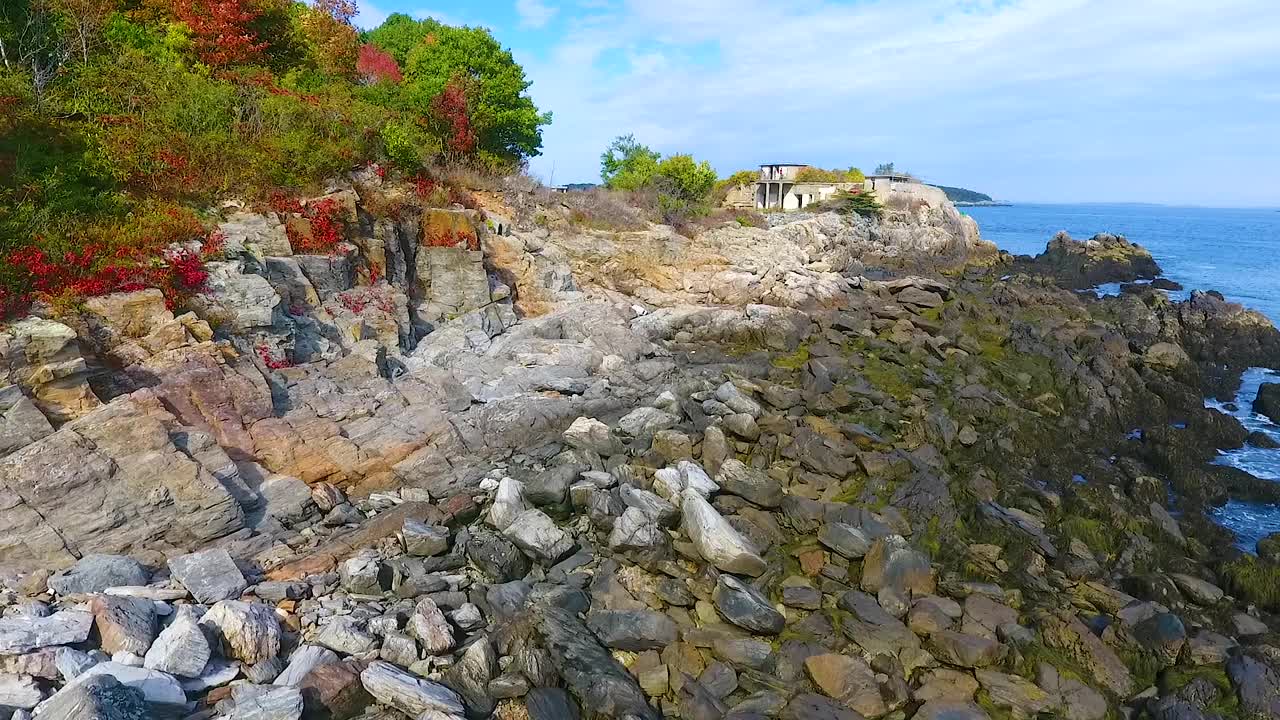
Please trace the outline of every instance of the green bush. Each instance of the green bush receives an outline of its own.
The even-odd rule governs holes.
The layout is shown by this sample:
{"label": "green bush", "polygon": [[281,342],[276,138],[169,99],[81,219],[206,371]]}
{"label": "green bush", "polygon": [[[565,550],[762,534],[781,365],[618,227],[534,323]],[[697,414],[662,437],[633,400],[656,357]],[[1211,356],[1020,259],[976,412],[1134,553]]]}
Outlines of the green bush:
{"label": "green bush", "polygon": [[872,194],[855,192],[838,192],[831,199],[809,206],[813,211],[820,212],[833,211],[842,214],[856,214],[870,218],[880,218],[883,214],[884,208]]}

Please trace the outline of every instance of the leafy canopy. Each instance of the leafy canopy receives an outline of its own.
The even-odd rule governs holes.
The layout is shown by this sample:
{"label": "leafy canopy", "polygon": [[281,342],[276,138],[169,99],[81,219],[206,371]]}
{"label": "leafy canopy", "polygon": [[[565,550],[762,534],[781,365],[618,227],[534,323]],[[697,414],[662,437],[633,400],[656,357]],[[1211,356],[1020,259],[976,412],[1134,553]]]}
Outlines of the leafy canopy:
{"label": "leafy canopy", "polygon": [[551,123],[551,114],[540,112],[527,92],[530,85],[522,68],[486,29],[448,26],[429,18],[420,21],[398,13],[391,15],[381,27],[366,33],[366,40],[391,55],[404,69],[403,98],[407,105],[425,113],[440,107],[440,100],[448,88],[451,94],[443,100],[451,109],[450,117],[442,125],[447,133],[454,134],[458,125],[457,108],[464,104],[469,132],[475,134],[475,150],[488,164],[517,164],[542,152],[542,127]]}
{"label": "leafy canopy", "polygon": [[637,142],[632,134],[616,137],[601,158],[601,177],[605,186],[612,189],[633,191],[641,189],[649,184],[657,173],[660,154]]}

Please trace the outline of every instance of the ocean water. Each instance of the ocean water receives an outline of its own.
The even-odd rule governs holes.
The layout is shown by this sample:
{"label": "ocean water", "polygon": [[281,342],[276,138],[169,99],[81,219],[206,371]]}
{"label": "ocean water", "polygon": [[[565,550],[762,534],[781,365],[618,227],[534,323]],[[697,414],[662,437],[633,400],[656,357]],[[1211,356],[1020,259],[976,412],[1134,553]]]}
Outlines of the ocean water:
{"label": "ocean water", "polygon": [[[1185,292],[1171,294],[1181,300],[1192,290],[1217,290],[1229,299],[1266,314],[1273,322],[1280,323],[1280,209],[1217,209],[1115,204],[1041,205],[963,208],[978,222],[983,237],[1010,253],[1037,255],[1055,233],[1061,229],[1082,240],[1102,231],[1123,235],[1149,249],[1168,277],[1185,286]],[[1232,502],[1214,512],[1217,521],[1235,533],[1240,547],[1253,552],[1257,539],[1280,530],[1280,506]],[[1252,412],[1252,403],[1261,382],[1280,382],[1280,375],[1264,369],[1254,369],[1246,373],[1232,411],[1209,399],[1206,404],[1234,415],[1250,430],[1262,431],[1280,440],[1280,427]],[[1248,447],[1219,455],[1218,463],[1238,467],[1258,477],[1280,483],[1280,451]],[[1118,293],[1117,286],[1097,288],[1100,293]]]}

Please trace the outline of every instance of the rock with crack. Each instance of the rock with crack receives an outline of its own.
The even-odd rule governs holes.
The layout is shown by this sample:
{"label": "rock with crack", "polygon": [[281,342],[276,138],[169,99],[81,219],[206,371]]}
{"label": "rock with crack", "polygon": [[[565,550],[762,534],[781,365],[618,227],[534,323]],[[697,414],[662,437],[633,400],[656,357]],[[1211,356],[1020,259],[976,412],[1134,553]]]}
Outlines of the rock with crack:
{"label": "rock with crack", "polygon": [[154,717],[141,690],[124,684],[110,675],[94,675],[84,681],[67,685],[42,705],[40,717],[44,720],[148,720]]}
{"label": "rock with crack", "polygon": [[447,528],[429,525],[412,519],[406,519],[402,528],[405,550],[410,555],[422,557],[430,557],[438,555],[448,550],[449,542],[449,532]]}
{"label": "rock with crack", "polygon": [[453,649],[455,642],[452,628],[435,601],[428,597],[424,597],[418,603],[408,621],[408,626],[412,633],[422,644],[425,651],[430,655],[443,655]]}
{"label": "rock with crack", "polygon": [[15,615],[0,619],[0,655],[22,654],[40,648],[81,643],[88,638],[94,622],[93,613],[75,610],[64,610],[45,617],[36,617],[25,615]]}
{"label": "rock with crack", "polygon": [[524,484],[508,476],[500,481],[487,517],[489,524],[500,531],[504,531],[514,520],[521,513],[529,509],[529,505],[524,496]]}
{"label": "rock with crack", "polygon": [[322,665],[339,662],[339,657],[330,649],[310,644],[304,644],[297,647],[289,657],[289,662],[285,669],[274,679],[273,684],[297,686],[310,671]]}
{"label": "rock with crack", "polygon": [[32,709],[44,699],[44,693],[34,679],[30,676],[5,673],[0,673],[0,708]]}
{"label": "rock with crack", "polygon": [[889,711],[881,695],[875,674],[869,665],[861,659],[839,654],[825,653],[805,658],[805,669],[813,683],[827,696],[840,701],[863,716],[869,718],[877,718]]}
{"label": "rock with crack", "polygon": [[420,678],[383,661],[373,661],[361,674],[361,681],[366,691],[377,701],[415,718],[428,717],[434,720],[465,720],[465,708],[460,695],[440,684]]}
{"label": "rock with crack", "polygon": [[548,516],[540,510],[530,509],[518,514],[502,532],[505,537],[530,556],[547,563],[553,563],[570,554],[575,546],[573,538],[563,530]]}
{"label": "rock with crack", "polygon": [[281,638],[280,624],[273,607],[263,604],[228,600],[217,603],[201,619],[199,624],[211,631],[213,640],[219,643],[224,656],[252,665],[275,657],[279,654]]}
{"label": "rock with crack", "polygon": [[647,650],[661,650],[677,640],[678,632],[675,622],[666,614],[648,610],[604,610],[591,612],[587,617],[587,624],[605,646],[615,649],[636,652]]}
{"label": "rock with crack", "polygon": [[487,717],[494,711],[495,699],[489,691],[489,686],[497,671],[498,661],[496,653],[487,637],[481,636],[469,645],[460,658],[445,674],[443,683],[461,695],[471,716]]}
{"label": "rock with crack", "polygon": [[764,594],[752,586],[727,573],[719,576],[713,595],[713,600],[717,609],[724,618],[733,624],[759,634],[774,635],[779,634],[785,625],[785,617],[775,609]]}
{"label": "rock with crack", "polygon": [[535,611],[532,624],[567,687],[577,696],[588,711],[610,718],[632,717],[636,720],[659,720],[660,716],[648,703],[645,694],[631,675],[596,638],[584,624],[571,612],[552,606],[540,606]]}
{"label": "rock with crack", "polygon": [[71,567],[49,578],[48,585],[51,590],[62,596],[81,594],[99,593],[109,588],[123,586],[139,586],[146,585],[150,578],[150,573],[139,563],[130,557],[117,555],[91,554],[83,557]]}
{"label": "rock with crack", "polygon": [[283,686],[239,685],[234,687],[232,695],[234,706],[229,716],[230,720],[297,720],[301,717],[304,707],[303,697],[298,688]]}
{"label": "rock with crack", "polygon": [[105,675],[111,676],[123,684],[140,690],[148,703],[163,705],[180,706],[186,704],[186,695],[182,687],[174,677],[168,674],[113,662],[104,662],[90,668],[66,686],[59,692],[66,692],[68,688],[86,681],[94,676]]}
{"label": "rock with crack", "polygon": [[777,508],[782,502],[783,490],[780,484],[763,472],[747,466],[737,459],[729,459],[722,464],[716,478],[716,482],[723,491],[736,495],[764,508]]}
{"label": "rock with crack", "polygon": [[359,620],[349,616],[339,616],[330,619],[313,638],[314,643],[337,652],[352,655],[361,655],[370,651],[377,647],[377,639],[363,629]]}
{"label": "rock with crack", "polygon": [[622,444],[605,423],[593,418],[579,417],[562,433],[562,437],[567,445],[574,448],[594,452],[602,457],[607,457],[620,453],[623,448]]}
{"label": "rock with crack", "polygon": [[159,635],[146,653],[143,667],[183,677],[196,677],[203,671],[211,656],[212,649],[193,612],[185,607],[179,609],[175,618]]}
{"label": "rock with crack", "polygon": [[145,655],[155,639],[156,627],[156,610],[152,601],[127,597],[119,597],[107,595],[96,595],[89,604],[89,610],[94,613],[95,624],[102,651],[113,654],[123,652],[140,656]]}
{"label": "rock with crack", "polygon": [[707,561],[723,572],[759,576],[767,569],[767,565],[746,539],[697,492],[692,489],[686,489],[682,496],[681,505],[683,520],[682,526],[700,555]]}
{"label": "rock with crack", "polygon": [[171,575],[184,586],[199,603],[210,604],[239,597],[247,587],[247,582],[228,552],[224,549],[219,548],[189,554],[173,558],[168,562]]}
{"label": "rock with crack", "polygon": [[912,548],[901,535],[890,535],[874,541],[863,560],[861,587],[868,592],[877,592],[887,587],[903,594],[930,595],[934,593],[935,583],[931,566],[927,557]]}

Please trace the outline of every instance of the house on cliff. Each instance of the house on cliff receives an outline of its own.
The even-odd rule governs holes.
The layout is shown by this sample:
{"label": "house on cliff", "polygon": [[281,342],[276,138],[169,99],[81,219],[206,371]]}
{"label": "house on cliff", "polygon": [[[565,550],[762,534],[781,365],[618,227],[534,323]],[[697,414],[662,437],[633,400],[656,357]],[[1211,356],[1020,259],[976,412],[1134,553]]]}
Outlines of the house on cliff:
{"label": "house on cliff", "polygon": [[783,163],[760,165],[760,175],[755,185],[754,200],[754,208],[761,209],[799,210],[815,202],[826,200],[841,191],[856,191],[862,188],[862,183],[840,182],[816,182],[804,180],[803,171],[811,166],[805,164]]}

